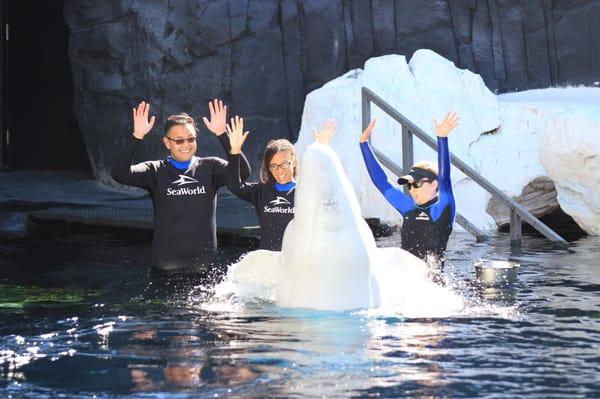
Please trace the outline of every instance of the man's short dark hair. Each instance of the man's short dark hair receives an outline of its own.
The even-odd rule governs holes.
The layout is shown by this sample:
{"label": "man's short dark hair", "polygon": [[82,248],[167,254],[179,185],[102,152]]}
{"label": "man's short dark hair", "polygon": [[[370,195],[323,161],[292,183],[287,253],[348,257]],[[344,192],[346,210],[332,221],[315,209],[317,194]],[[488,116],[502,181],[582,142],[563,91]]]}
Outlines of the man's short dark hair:
{"label": "man's short dark hair", "polygon": [[164,134],[167,135],[170,130],[173,126],[191,124],[196,132],[198,131],[196,124],[194,120],[191,116],[186,113],[180,113],[173,115],[169,116],[166,121],[164,127]]}

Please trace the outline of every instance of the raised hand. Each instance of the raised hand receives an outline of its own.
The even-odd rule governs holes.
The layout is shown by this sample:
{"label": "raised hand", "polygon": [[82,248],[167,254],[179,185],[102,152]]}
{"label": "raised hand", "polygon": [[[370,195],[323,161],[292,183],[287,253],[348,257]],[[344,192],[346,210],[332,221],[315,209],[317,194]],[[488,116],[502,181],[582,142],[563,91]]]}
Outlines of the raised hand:
{"label": "raised hand", "polygon": [[376,120],[375,118],[371,120],[371,121],[367,127],[362,133],[359,140],[360,143],[367,142],[369,139],[374,128],[376,124]]}
{"label": "raised hand", "polygon": [[329,144],[333,137],[336,133],[336,124],[335,120],[331,119],[327,119],[324,124],[320,132],[317,133],[316,129],[312,129],[312,135],[315,142],[323,144]]}
{"label": "raised hand", "polygon": [[133,118],[134,130],[133,135],[139,139],[143,139],[145,135],[149,133],[153,127],[155,122],[155,116],[152,116],[150,120],[148,120],[150,104],[142,101],[137,108],[133,108]]}
{"label": "raised hand", "polygon": [[249,133],[248,131],[244,132],[244,123],[243,118],[236,115],[235,118],[230,118],[230,124],[226,124],[226,130],[229,135],[229,140],[231,148],[231,154],[240,154],[244,143]]}
{"label": "raised hand", "polygon": [[226,126],[227,106],[222,104],[224,103],[220,100],[214,99],[213,101],[208,103],[210,115],[210,120],[203,116],[203,121],[209,131],[218,136],[222,135],[226,130]]}
{"label": "raised hand", "polygon": [[455,112],[448,112],[443,120],[440,124],[437,119],[434,119],[436,134],[439,137],[448,137],[449,133],[455,128],[459,125],[460,119]]}

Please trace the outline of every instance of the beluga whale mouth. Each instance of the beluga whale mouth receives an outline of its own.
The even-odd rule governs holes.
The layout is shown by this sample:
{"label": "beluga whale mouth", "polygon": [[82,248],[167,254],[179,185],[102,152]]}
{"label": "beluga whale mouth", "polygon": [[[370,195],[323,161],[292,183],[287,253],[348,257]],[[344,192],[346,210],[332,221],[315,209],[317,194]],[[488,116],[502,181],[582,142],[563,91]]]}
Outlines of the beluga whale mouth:
{"label": "beluga whale mouth", "polygon": [[302,159],[295,195],[295,215],[285,230],[281,251],[258,250],[249,253],[237,263],[231,266],[224,282],[215,287],[215,294],[220,297],[235,296],[256,297],[275,302],[276,306],[292,308],[306,308],[330,311],[344,311],[404,305],[410,303],[412,309],[424,308],[424,304],[434,304],[430,296],[434,291],[442,303],[448,303],[453,294],[439,296],[440,291],[448,291],[428,279],[426,263],[400,248],[377,248],[373,235],[361,214],[359,202],[338,158],[332,148],[324,144],[312,143],[306,150]]}

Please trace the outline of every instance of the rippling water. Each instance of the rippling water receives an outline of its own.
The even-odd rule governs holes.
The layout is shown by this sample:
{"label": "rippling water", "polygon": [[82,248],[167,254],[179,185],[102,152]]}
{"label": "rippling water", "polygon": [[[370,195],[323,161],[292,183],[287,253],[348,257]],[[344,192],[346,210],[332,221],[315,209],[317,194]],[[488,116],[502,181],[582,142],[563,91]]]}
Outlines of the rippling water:
{"label": "rippling water", "polygon": [[[178,397],[419,397],[600,397],[600,237],[586,237],[575,242],[570,251],[554,250],[542,238],[526,238],[521,253],[510,254],[506,235],[479,245],[466,234],[455,234],[450,240],[445,277],[471,304],[464,313],[451,318],[423,319],[371,312],[340,313],[282,309],[267,303],[230,304],[209,302],[211,279],[197,276],[159,277],[149,272],[150,246],[146,239],[125,238],[103,233],[22,233],[5,230],[0,240],[0,397],[164,397],[165,393]],[[474,282],[474,260],[492,256],[515,260],[522,264],[518,283],[509,289],[483,290]],[[226,248],[223,255],[233,262],[243,251],[238,248]],[[394,246],[399,237],[390,237],[378,242],[383,246]]]}

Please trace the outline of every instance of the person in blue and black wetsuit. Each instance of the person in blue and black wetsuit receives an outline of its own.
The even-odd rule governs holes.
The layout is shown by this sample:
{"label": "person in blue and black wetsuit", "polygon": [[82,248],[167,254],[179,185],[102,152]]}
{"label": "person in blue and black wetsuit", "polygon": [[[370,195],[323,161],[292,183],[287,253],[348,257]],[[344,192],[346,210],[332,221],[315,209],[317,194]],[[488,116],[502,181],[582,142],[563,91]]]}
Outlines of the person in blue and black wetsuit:
{"label": "person in blue and black wetsuit", "polygon": [[398,183],[402,185],[406,184],[409,189],[410,197],[406,195],[399,189],[393,186],[377,161],[368,142],[376,121],[372,121],[360,136],[360,148],[371,179],[375,185],[391,205],[402,214],[403,218],[401,233],[401,247],[416,256],[426,261],[432,266],[442,267],[444,254],[448,239],[451,233],[456,211],[455,201],[450,178],[450,158],[448,146],[448,135],[459,123],[459,118],[455,113],[449,112],[441,123],[434,119],[438,148],[438,163],[437,168],[429,162],[421,162],[412,166],[408,174],[399,178]]}
{"label": "person in blue and black wetsuit", "polygon": [[[261,232],[260,249],[276,251],[281,250],[284,231],[288,223],[294,218],[294,197],[298,167],[294,145],[285,139],[272,140],[267,143],[264,153],[260,174],[260,182],[245,182],[240,173],[239,163],[242,147],[248,135],[243,129],[243,119],[236,116],[227,127],[229,135],[231,151],[229,156],[228,177],[228,187],[230,191],[239,197],[253,204],[260,222]],[[320,133],[313,131],[313,136],[316,141],[327,145],[335,133],[335,122],[329,119]]]}
{"label": "person in blue and black wetsuit", "polygon": [[[161,271],[184,271],[198,269],[203,270],[213,263],[217,247],[215,210],[217,189],[226,184],[227,161],[217,157],[196,157],[197,128],[194,119],[185,113],[169,116],[165,124],[163,143],[170,152],[170,156],[163,160],[149,161],[131,165],[135,153],[144,138],[154,126],[155,117],[149,118],[149,103],[141,102],[133,111],[134,128],[112,171],[112,178],[122,184],[143,188],[150,193],[154,209],[154,233],[152,251],[152,267]],[[218,138],[226,152],[230,152],[229,141],[226,132],[226,116],[227,108],[221,101],[215,100],[209,104],[210,118],[203,118],[205,125]],[[246,178],[250,173],[250,165],[242,154],[241,173]]]}

